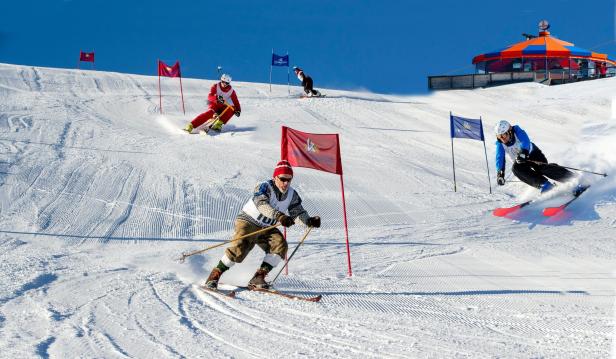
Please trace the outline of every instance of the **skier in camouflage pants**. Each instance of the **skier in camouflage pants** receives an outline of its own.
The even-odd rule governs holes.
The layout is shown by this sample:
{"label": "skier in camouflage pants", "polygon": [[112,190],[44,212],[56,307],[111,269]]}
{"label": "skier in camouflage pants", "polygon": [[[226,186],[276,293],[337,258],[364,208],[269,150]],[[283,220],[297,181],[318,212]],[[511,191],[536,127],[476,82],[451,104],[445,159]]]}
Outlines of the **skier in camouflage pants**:
{"label": "skier in camouflage pants", "polygon": [[268,273],[286,257],[288,246],[286,241],[281,232],[276,228],[234,241],[235,239],[273,225],[278,222],[287,228],[298,222],[311,227],[320,227],[320,216],[310,217],[301,204],[302,200],[299,195],[290,185],[293,175],[293,169],[287,161],[283,160],[278,163],[274,171],[272,179],[258,184],[255,188],[253,196],[244,206],[236,218],[234,235],[230,245],[216,267],[211,272],[205,284],[209,289],[216,289],[221,275],[232,266],[243,261],[256,244],[267,253],[260,267],[248,284],[248,288],[270,288],[265,279]]}

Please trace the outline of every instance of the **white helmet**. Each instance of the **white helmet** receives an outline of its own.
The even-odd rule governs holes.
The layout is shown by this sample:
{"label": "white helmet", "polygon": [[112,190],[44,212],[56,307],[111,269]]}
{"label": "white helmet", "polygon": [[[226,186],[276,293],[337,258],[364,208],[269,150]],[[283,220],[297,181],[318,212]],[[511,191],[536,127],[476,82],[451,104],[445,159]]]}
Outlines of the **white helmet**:
{"label": "white helmet", "polygon": [[505,120],[502,120],[498,122],[495,127],[494,130],[496,136],[501,135],[509,131],[511,127],[511,126],[509,122]]}
{"label": "white helmet", "polygon": [[231,83],[232,79],[230,75],[226,74],[222,74],[220,78],[220,80],[224,82]]}

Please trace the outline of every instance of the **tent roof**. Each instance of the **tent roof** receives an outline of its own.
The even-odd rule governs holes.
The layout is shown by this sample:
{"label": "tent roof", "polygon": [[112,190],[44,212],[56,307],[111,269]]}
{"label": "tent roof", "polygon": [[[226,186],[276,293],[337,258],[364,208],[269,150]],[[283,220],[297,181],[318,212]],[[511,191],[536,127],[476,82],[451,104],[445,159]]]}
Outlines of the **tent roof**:
{"label": "tent roof", "polygon": [[543,58],[548,57],[563,57],[586,58],[593,60],[609,61],[616,66],[616,62],[608,58],[606,54],[597,53],[577,47],[572,43],[567,42],[551,36],[548,31],[541,31],[538,37],[524,41],[490,52],[475,56],[472,61],[473,65],[479,62],[498,59],[525,58],[539,57]]}

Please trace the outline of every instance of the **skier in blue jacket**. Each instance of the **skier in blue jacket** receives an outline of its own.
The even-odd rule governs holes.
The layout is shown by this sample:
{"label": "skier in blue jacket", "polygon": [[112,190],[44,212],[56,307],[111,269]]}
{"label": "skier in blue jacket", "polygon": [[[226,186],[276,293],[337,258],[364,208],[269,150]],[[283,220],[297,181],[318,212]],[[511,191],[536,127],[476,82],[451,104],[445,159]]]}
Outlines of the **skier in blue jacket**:
{"label": "skier in blue jacket", "polygon": [[505,184],[505,154],[506,152],[513,162],[512,170],[515,176],[529,185],[539,189],[543,193],[553,188],[554,184],[549,181],[548,178],[559,182],[567,181],[574,177],[574,173],[556,164],[549,164],[546,158],[539,148],[530,139],[524,130],[517,125],[511,126],[509,122],[502,120],[495,127],[495,134],[497,138],[496,145],[496,160],[497,184],[501,186]]}

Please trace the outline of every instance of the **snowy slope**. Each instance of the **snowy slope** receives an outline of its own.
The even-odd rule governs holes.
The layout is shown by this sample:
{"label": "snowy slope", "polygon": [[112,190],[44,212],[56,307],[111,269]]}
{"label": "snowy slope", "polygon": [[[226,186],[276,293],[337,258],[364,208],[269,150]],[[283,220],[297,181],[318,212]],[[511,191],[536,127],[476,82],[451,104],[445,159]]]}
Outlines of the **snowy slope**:
{"label": "snowy slope", "polygon": [[[181,112],[178,82],[163,78],[163,116],[159,115],[157,78],[114,73],[52,69],[0,64],[0,351],[3,357],[268,358],[527,357],[604,358],[614,354],[616,227],[616,122],[610,116],[616,78],[554,87],[526,83],[482,90],[441,92],[422,97],[396,96],[326,90],[328,98],[299,100],[288,96],[286,86],[246,83],[234,83],[244,110],[219,136],[185,135],[178,129],[203,110],[211,81],[184,79],[186,115]],[[182,253],[229,239],[235,216],[257,182],[269,178],[278,159],[281,124],[307,132],[340,133],[354,276],[347,276],[339,177],[298,167],[294,181],[310,213],[323,216],[323,228],[313,231],[290,265],[290,273],[277,281],[278,288],[301,294],[324,294],[321,304],[296,302],[252,292],[241,291],[233,301],[196,290],[223,253],[223,246],[179,264],[175,259]],[[448,112],[468,117],[483,117],[487,134],[498,120],[507,119],[524,127],[552,162],[611,174],[607,179],[585,174],[582,179],[594,185],[559,219],[543,219],[539,210],[559,198],[530,206],[514,220],[491,216],[491,209],[533,196],[534,191],[514,181],[489,193],[482,143],[468,140],[455,140],[458,192],[453,192]],[[264,255],[256,248],[246,261],[225,274],[223,281],[231,285],[245,285]],[[290,248],[294,248],[304,229],[293,227],[289,232]],[[490,135],[487,147],[492,178],[494,150]]]}

